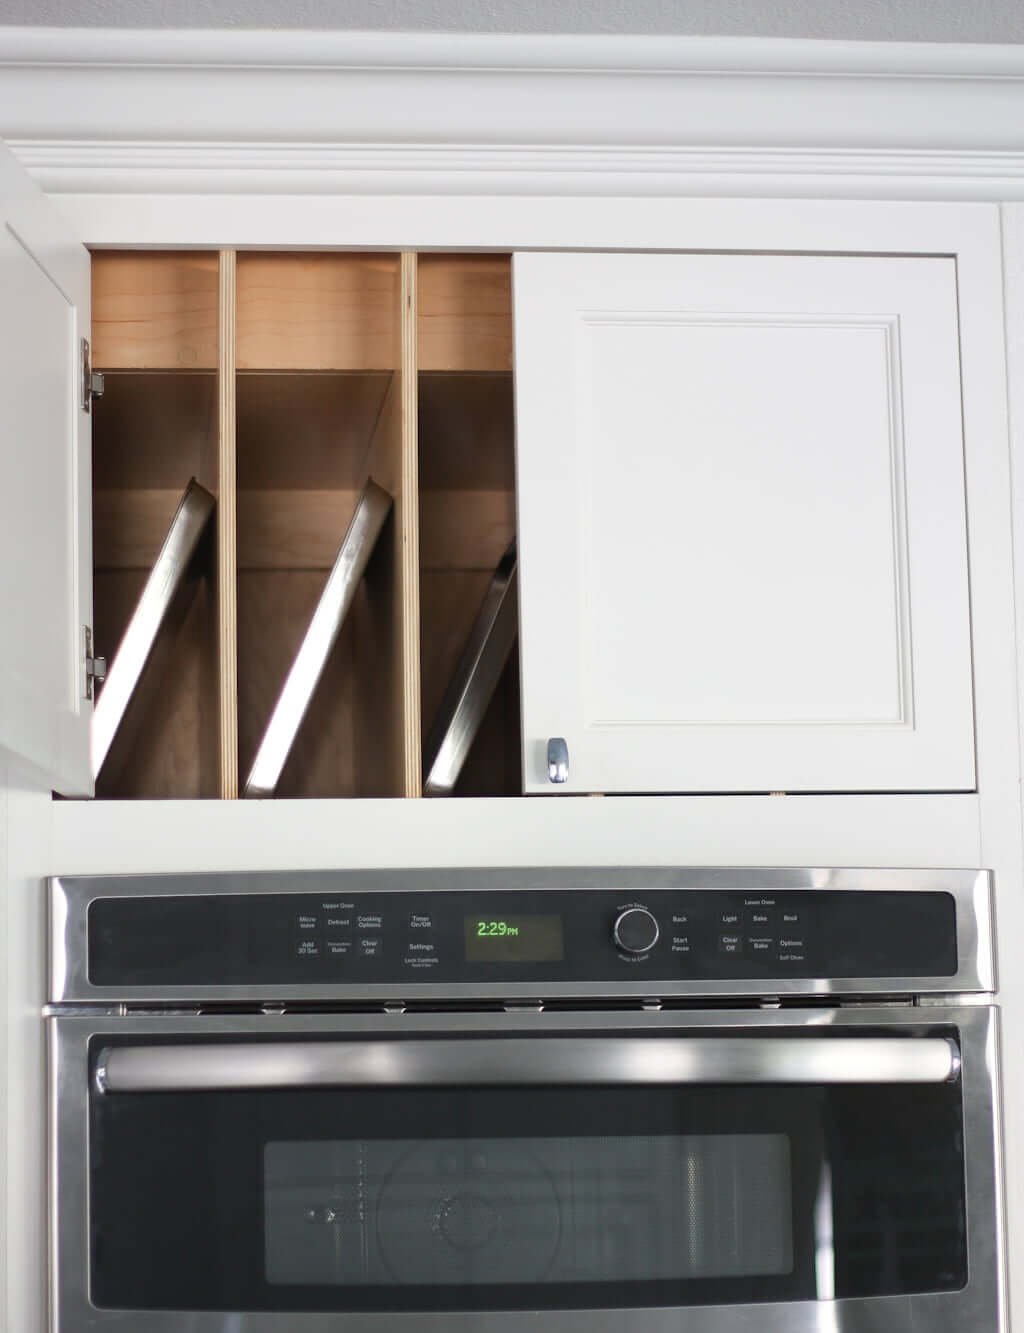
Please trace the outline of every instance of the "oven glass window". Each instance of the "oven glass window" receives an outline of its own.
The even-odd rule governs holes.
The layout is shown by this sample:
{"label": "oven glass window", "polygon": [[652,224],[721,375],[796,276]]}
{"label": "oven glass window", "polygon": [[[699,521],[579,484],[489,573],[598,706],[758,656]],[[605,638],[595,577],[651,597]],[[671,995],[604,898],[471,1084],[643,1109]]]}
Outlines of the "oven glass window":
{"label": "oven glass window", "polygon": [[967,1280],[961,1087],[940,1084],[907,1086],[595,1086],[418,1087],[201,1092],[96,1093],[90,1098],[90,1297],[97,1307],[121,1309],[368,1312],[596,1309],[818,1300],[956,1290]]}
{"label": "oven glass window", "polygon": [[266,1276],[270,1283],[476,1285],[516,1283],[623,1283],[788,1274],[792,1268],[791,1163],[786,1134],[592,1136],[270,1142],[265,1149]]}

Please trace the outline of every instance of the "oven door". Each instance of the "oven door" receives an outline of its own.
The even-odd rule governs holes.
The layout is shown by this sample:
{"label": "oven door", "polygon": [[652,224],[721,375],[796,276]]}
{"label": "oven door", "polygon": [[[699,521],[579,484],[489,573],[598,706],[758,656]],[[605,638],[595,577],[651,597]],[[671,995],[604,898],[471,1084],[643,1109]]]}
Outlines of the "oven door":
{"label": "oven door", "polygon": [[58,1333],[111,1329],[175,1333],[399,1333],[585,1333],[867,1333],[993,1333],[1002,1327],[995,1119],[995,1011],[965,1008],[716,1012],[58,1018],[54,1020],[56,1319]]}

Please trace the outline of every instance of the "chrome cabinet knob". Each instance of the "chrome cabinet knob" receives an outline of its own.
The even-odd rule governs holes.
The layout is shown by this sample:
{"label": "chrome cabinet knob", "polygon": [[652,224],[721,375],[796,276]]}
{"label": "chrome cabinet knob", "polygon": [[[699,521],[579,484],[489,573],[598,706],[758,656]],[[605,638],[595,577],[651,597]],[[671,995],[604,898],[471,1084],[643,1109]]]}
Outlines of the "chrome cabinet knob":
{"label": "chrome cabinet knob", "polygon": [[569,777],[569,756],[567,743],[565,739],[561,737],[548,738],[547,751],[548,779],[552,784],[563,784],[567,782]]}

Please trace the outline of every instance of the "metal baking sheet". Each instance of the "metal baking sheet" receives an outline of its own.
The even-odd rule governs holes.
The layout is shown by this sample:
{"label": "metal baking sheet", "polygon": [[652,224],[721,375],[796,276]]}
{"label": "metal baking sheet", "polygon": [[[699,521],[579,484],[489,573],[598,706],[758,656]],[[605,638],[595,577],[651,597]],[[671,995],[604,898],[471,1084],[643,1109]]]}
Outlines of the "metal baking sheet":
{"label": "metal baking sheet", "polygon": [[393,503],[391,494],[369,479],[363,490],[318,604],[263,735],[244,787],[244,797],[269,797],[273,795],[290,751]]}
{"label": "metal baking sheet", "polygon": [[501,558],[452,679],[443,699],[425,749],[424,795],[435,796],[450,795],[453,791],[508,659],[518,631],[518,610],[516,545],[514,540]]}
{"label": "metal baking sheet", "polygon": [[93,778],[98,777],[131,703],[163,629],[169,623],[172,607],[190,572],[194,556],[217,504],[213,495],[192,478],[186,487],[154,565],[119,644],[94,708],[91,738],[91,757]]}

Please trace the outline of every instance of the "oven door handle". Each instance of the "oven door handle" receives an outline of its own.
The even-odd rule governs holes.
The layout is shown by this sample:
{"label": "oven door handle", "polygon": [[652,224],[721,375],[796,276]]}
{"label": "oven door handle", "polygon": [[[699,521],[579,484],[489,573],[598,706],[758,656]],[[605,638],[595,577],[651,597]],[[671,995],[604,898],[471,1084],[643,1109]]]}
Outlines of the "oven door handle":
{"label": "oven door handle", "polygon": [[958,1044],[948,1037],[821,1037],[817,1036],[508,1038],[467,1036],[459,1039],[306,1040],[110,1046],[101,1051],[95,1068],[95,1084],[100,1093],[217,1091],[327,1087],[548,1084],[872,1084],[941,1083],[956,1080],[961,1069]]}

